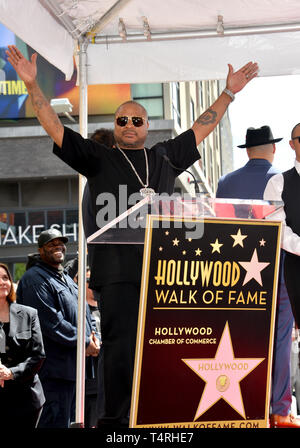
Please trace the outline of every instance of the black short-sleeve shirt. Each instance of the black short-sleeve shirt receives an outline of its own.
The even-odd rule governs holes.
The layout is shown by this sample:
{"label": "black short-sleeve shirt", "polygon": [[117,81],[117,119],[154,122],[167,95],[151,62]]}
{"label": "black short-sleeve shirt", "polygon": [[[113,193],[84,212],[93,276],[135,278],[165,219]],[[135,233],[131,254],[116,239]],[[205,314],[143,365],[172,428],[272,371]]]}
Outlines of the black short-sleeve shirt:
{"label": "black short-sleeve shirt", "polygon": [[[54,144],[54,153],[62,160],[81,174],[87,177],[95,219],[100,206],[95,205],[97,196],[102,193],[109,193],[115,196],[118,211],[119,185],[127,185],[127,197],[139,191],[141,186],[133,170],[124,156],[117,148],[112,149],[91,140],[85,138],[65,126],[62,148]],[[174,138],[157,144],[150,149],[146,148],[149,164],[149,185],[157,193],[173,194],[175,179],[181,172],[173,169],[163,156],[166,155],[174,166],[186,169],[200,158],[193,131],[189,130]],[[133,245],[96,245],[93,251],[92,261],[90,259],[91,270],[90,287],[97,290],[104,284],[131,281],[140,282],[142,257],[139,248]],[[144,150],[127,150],[127,154],[144,183],[146,175]]]}

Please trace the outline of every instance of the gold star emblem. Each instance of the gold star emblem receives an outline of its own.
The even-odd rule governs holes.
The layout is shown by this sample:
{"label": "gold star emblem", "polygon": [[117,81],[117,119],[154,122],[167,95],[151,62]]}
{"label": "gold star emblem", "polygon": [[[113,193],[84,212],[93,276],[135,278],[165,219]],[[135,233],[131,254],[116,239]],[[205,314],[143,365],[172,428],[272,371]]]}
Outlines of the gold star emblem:
{"label": "gold star emblem", "polygon": [[179,241],[176,237],[173,241],[173,246],[178,246],[179,242]]}
{"label": "gold star emblem", "polygon": [[263,238],[259,241],[260,246],[265,246],[266,242]]}
{"label": "gold star emblem", "polygon": [[182,252],[183,255],[186,255],[186,251],[184,249]]}
{"label": "gold star emblem", "polygon": [[202,252],[202,249],[201,251],[198,247],[195,251],[196,256],[200,256]]}
{"label": "gold star emblem", "polygon": [[244,247],[243,245],[243,241],[246,237],[247,239],[247,235],[242,235],[241,233],[241,229],[239,229],[236,235],[231,235],[231,236],[234,240],[234,242],[232,247],[236,247],[234,246],[239,245],[242,247]]}
{"label": "gold star emblem", "polygon": [[165,234],[167,237],[169,235],[169,231],[166,231]]}
{"label": "gold star emblem", "polygon": [[163,251],[163,247],[160,246],[159,249],[159,251]]}
{"label": "gold star emblem", "polygon": [[219,244],[218,237],[215,242],[216,243],[210,243],[210,244],[212,247],[213,248],[212,253],[216,252],[220,253],[220,249],[223,245],[224,244],[220,243]]}

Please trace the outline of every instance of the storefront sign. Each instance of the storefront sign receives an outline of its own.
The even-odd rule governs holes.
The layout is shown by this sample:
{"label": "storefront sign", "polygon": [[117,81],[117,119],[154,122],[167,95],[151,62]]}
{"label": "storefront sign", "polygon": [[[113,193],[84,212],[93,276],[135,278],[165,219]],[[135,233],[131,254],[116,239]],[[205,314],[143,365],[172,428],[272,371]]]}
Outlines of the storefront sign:
{"label": "storefront sign", "polygon": [[[44,225],[29,225],[25,227],[19,226],[13,226],[11,225],[1,231],[1,222],[0,225],[0,246],[19,245],[37,244],[37,240],[40,233],[46,229]],[[55,228],[61,231],[64,236],[66,236],[76,243],[77,239],[78,231],[78,226],[77,222],[72,224],[61,224],[63,225],[55,224],[51,225],[50,228]]]}

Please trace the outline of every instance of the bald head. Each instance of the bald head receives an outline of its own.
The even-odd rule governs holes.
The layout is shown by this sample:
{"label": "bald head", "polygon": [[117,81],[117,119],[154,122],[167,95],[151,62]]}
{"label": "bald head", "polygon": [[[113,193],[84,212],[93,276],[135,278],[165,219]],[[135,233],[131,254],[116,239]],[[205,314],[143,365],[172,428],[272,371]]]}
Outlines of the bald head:
{"label": "bald head", "polygon": [[115,117],[119,117],[122,111],[122,110],[127,108],[127,106],[135,106],[142,116],[148,120],[148,114],[145,108],[139,103],[133,100],[129,100],[121,104],[117,109],[115,113]]}
{"label": "bald head", "polygon": [[249,159],[263,159],[267,160],[271,163],[273,163],[276,148],[274,143],[272,144],[268,144],[256,146],[249,148],[247,148],[247,152]]}
{"label": "bald head", "polygon": [[299,163],[300,161],[300,123],[297,123],[292,130],[291,135],[291,139],[289,142],[290,146],[295,152],[296,159]]}
{"label": "bald head", "polygon": [[292,130],[291,135],[291,139],[300,135],[300,123],[299,123],[295,125]]}

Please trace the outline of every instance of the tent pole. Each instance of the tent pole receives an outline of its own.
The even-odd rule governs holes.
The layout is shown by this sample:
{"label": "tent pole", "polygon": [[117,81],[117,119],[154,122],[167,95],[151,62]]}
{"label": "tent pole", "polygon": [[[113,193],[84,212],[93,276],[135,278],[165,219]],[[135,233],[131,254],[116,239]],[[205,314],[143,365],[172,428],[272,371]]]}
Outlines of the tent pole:
{"label": "tent pole", "polygon": [[[76,382],[76,421],[75,426],[80,427],[84,427],[85,391],[85,371],[86,359],[85,346],[86,306],[86,244],[82,221],[82,209],[81,207],[83,192],[86,182],[85,176],[79,175],[79,189],[78,218],[79,222],[78,239],[78,318],[77,359]],[[86,39],[78,40],[79,48],[78,54],[79,64],[79,121],[80,133],[85,139],[88,133],[87,124],[88,111],[87,104],[87,47],[88,43]]]}
{"label": "tent pole", "polygon": [[[149,35],[149,40],[153,41],[166,41],[170,40],[172,41],[192,39],[209,38],[219,37],[220,38],[232,36],[255,35],[288,32],[293,32],[300,31],[300,22],[296,23],[273,25],[256,26],[224,28],[223,33],[219,32],[217,28],[211,29],[177,31],[151,32]],[[147,42],[147,39],[143,33],[127,33],[125,38],[121,35],[97,35],[90,37],[90,42],[96,44],[102,44],[106,45],[117,43],[123,43],[124,40],[128,43]]]}

